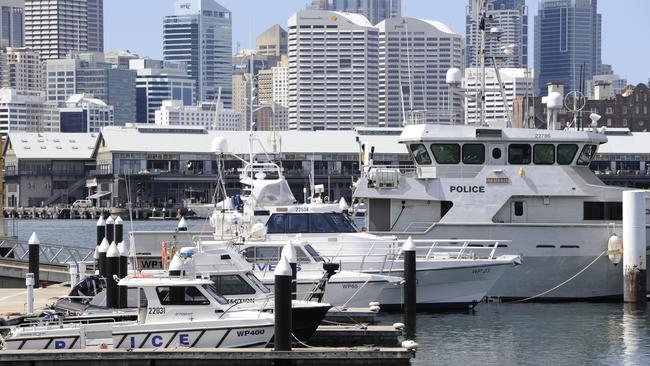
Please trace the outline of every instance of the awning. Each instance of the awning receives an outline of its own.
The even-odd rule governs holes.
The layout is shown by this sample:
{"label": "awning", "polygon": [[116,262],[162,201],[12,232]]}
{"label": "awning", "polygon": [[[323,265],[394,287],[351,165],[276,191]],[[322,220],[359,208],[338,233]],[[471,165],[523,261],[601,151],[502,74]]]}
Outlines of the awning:
{"label": "awning", "polygon": [[96,193],[87,197],[87,199],[98,199],[107,195],[111,194],[111,192],[100,192]]}

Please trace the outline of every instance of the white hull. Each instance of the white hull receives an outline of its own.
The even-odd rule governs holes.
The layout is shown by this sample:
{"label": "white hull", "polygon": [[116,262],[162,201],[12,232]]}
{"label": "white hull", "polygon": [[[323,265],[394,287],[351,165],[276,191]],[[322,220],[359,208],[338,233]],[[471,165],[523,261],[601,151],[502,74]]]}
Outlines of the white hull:
{"label": "white hull", "polygon": [[[593,261],[607,249],[607,241],[609,237],[609,229],[606,225],[558,226],[560,225],[536,226],[523,224],[497,225],[450,225],[438,224],[428,233],[420,235],[411,233],[414,239],[438,239],[456,237],[461,233],[463,237],[480,237],[486,239],[505,239],[513,241],[507,247],[498,249],[497,254],[514,253],[523,255],[523,265],[509,269],[507,274],[501,277],[489,292],[488,296],[509,299],[520,299],[539,295],[563,283],[588,266],[584,272],[556,289],[537,298],[538,300],[587,299],[601,299],[621,297],[623,292],[623,269],[621,264],[614,266],[605,254],[589,267]],[[538,247],[540,244],[553,247]],[[400,233],[390,233],[399,237]]]}

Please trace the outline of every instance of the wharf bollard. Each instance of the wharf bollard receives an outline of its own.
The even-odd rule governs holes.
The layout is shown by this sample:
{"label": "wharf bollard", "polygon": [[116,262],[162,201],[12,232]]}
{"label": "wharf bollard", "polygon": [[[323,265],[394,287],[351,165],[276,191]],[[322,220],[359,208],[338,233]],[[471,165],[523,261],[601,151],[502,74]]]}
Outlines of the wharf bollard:
{"label": "wharf bollard", "polygon": [[416,319],[416,313],[417,301],[416,297],[417,293],[416,268],[416,247],[410,236],[403,246],[404,268],[403,308],[403,313],[405,328],[405,334],[407,339],[411,339],[415,337]]}
{"label": "wharf bollard", "polygon": [[[128,274],[128,250],[125,243],[122,240],[117,246],[120,253],[119,266],[119,273],[118,275],[120,279],[126,278]],[[119,298],[119,308],[123,309],[128,307],[128,288],[125,286],[118,286]]]}
{"label": "wharf bollard", "polygon": [[98,274],[99,272],[98,250],[102,242],[106,236],[106,223],[102,213],[100,212],[99,218],[96,224],[96,248],[94,257],[95,261],[94,266],[95,264],[95,273]]}
{"label": "wharf bollard", "polygon": [[40,285],[39,275],[40,267],[40,240],[35,232],[33,232],[29,239],[28,244],[28,256],[29,260],[28,267],[28,272],[33,273],[34,277],[34,286],[39,289]]}
{"label": "wharf bollard", "polygon": [[109,213],[109,217],[106,220],[106,238],[109,243],[112,243],[115,239],[115,221]]}
{"label": "wharf bollard", "polygon": [[624,292],[624,302],[643,305],[647,303],[646,294],[647,283],[646,274],[646,202],[645,200],[646,192],[641,190],[623,191],[623,270]]}
{"label": "wharf bollard", "polygon": [[292,241],[289,241],[283,248],[281,252],[281,257],[286,257],[289,263],[291,269],[292,283],[291,281],[292,300],[297,300],[297,259],[295,247]]}
{"label": "wharf bollard", "polygon": [[292,273],[290,265],[286,257],[282,256],[274,271],[274,351],[291,351],[292,347],[292,314],[291,283]]}
{"label": "wharf bollard", "polygon": [[185,216],[182,216],[178,223],[177,228],[178,231],[188,231],[188,228],[187,223],[184,217]]}
{"label": "wharf bollard", "polygon": [[107,252],[109,248],[109,244],[106,238],[104,238],[101,243],[101,245],[97,248],[98,254],[98,261],[99,275],[103,277],[107,276],[106,264],[107,260]]}
{"label": "wharf bollard", "polygon": [[102,214],[100,214],[99,218],[96,225],[97,226],[96,235],[96,246],[98,247],[100,246],[102,241],[106,236],[106,222]]}
{"label": "wharf bollard", "polygon": [[106,253],[106,304],[107,308],[115,309],[119,307],[119,296],[118,281],[114,278],[119,275],[119,269],[120,253],[115,242],[112,242]]}
{"label": "wharf bollard", "polygon": [[27,298],[27,308],[26,312],[28,316],[34,313],[34,274],[32,273],[27,273],[26,276]]}
{"label": "wharf bollard", "polygon": [[119,215],[115,220],[114,223],[114,241],[119,245],[123,240],[123,230],[124,226],[123,225],[123,221]]}

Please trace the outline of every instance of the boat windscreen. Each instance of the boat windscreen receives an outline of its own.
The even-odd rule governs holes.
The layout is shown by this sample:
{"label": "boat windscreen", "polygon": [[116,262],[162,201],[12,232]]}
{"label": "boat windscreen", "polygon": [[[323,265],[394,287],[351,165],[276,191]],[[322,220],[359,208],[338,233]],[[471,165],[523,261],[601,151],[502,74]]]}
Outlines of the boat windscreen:
{"label": "boat windscreen", "polygon": [[304,244],[304,249],[308,252],[310,256],[312,256],[315,261],[318,262],[323,262],[323,260],[321,256],[319,254],[311,245],[307,244],[305,246]]}
{"label": "boat windscreen", "polygon": [[227,299],[217,291],[217,290],[213,284],[206,284],[201,286],[207,291],[209,295],[215,299],[219,304],[223,305],[227,305],[228,303]]}

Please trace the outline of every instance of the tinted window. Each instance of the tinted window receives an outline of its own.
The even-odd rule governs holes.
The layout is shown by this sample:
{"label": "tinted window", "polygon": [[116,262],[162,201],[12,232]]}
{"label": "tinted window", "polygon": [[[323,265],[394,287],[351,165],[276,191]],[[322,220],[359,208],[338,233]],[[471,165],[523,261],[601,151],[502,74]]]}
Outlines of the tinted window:
{"label": "tinted window", "polygon": [[244,255],[246,256],[246,260],[250,262],[260,262],[277,263],[279,259],[280,249],[279,247],[249,247],[245,249]]}
{"label": "tinted window", "polygon": [[300,263],[308,263],[310,262],[310,258],[307,255],[301,248],[297,247],[295,247],[297,261]]}
{"label": "tinted window", "polygon": [[557,160],[558,164],[563,165],[570,165],[573,161],[578,149],[578,146],[574,144],[559,144],[557,148]]}
{"label": "tinted window", "polygon": [[246,276],[261,290],[266,293],[270,293],[270,289],[265,285],[252,273],[247,273]]}
{"label": "tinted window", "polygon": [[431,147],[432,152],[438,164],[458,164],[460,161],[460,145],[456,144],[432,144]]}
{"label": "tinted window", "polygon": [[309,218],[308,214],[293,214],[288,216],[288,220],[287,231],[289,233],[308,233],[309,229]]}
{"label": "tinted window", "polygon": [[514,212],[515,216],[523,216],[524,212],[524,206],[523,202],[519,201],[515,201],[517,202],[514,202]]}
{"label": "tinted window", "polygon": [[555,146],[551,144],[536,144],[533,148],[533,160],[535,164],[546,165],[554,164],[555,160]]}
{"label": "tinted window", "polygon": [[326,215],[330,219],[337,233],[346,233],[357,232],[356,228],[344,214],[340,213],[331,213]]}
{"label": "tinted window", "polygon": [[584,220],[622,220],[622,202],[584,202],[583,209],[583,214]]}
{"label": "tinted window", "polygon": [[270,233],[284,233],[286,232],[285,225],[285,215],[283,214],[272,214],[267,223],[267,232]]}
{"label": "tinted window", "polygon": [[410,147],[411,151],[416,162],[420,165],[430,165],[431,163],[431,159],[428,152],[423,144],[411,144]]}
{"label": "tinted window", "polygon": [[254,294],[255,290],[242,278],[238,275],[218,275],[214,276],[210,276],[210,278],[214,283],[217,292],[223,295],[233,295],[250,294]]}
{"label": "tinted window", "polygon": [[313,257],[315,261],[320,262],[324,260],[322,258],[318,253],[312,246],[308,244],[304,246],[304,249]]}
{"label": "tinted window", "polygon": [[195,287],[191,286],[175,286],[171,287],[157,287],[156,289],[161,305],[209,305],[210,303],[208,299]]}
{"label": "tinted window", "polygon": [[330,233],[334,232],[334,230],[323,214],[311,214],[310,227],[310,233]]}
{"label": "tinted window", "polygon": [[530,164],[531,160],[531,146],[527,144],[513,144],[508,146],[508,160],[510,164],[520,165],[525,164]]}
{"label": "tinted window", "polygon": [[596,152],[596,145],[585,145],[582,150],[579,157],[578,156],[577,164],[580,165],[589,165]]}
{"label": "tinted window", "polygon": [[213,284],[208,284],[210,285],[204,285],[202,286],[204,290],[205,290],[215,299],[221,304],[224,305],[228,304],[228,302],[216,289]]}
{"label": "tinted window", "polygon": [[483,164],[485,161],[485,148],[483,144],[464,144],[462,148],[462,160],[464,164]]}

